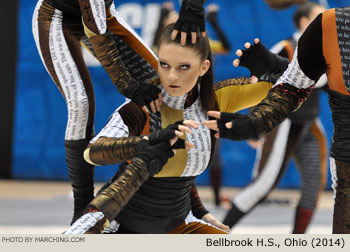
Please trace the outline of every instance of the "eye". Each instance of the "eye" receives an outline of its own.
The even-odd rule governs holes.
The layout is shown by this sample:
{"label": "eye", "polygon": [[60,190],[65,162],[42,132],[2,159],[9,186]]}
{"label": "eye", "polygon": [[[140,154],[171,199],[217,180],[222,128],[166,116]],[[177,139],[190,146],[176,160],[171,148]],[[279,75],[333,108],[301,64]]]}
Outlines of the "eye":
{"label": "eye", "polygon": [[186,70],[190,68],[192,66],[189,64],[183,64],[185,65],[181,65],[178,67],[182,70]]}
{"label": "eye", "polygon": [[167,68],[168,66],[168,64],[164,62],[160,61],[159,63],[162,68]]}

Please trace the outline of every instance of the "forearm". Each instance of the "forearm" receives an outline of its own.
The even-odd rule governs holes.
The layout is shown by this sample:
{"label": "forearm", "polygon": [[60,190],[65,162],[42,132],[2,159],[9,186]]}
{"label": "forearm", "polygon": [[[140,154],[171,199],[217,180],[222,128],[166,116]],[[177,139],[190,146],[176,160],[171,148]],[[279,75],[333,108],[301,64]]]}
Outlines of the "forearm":
{"label": "forearm", "polygon": [[109,30],[104,34],[89,37],[92,47],[96,56],[111,79],[120,93],[128,97],[135,92],[139,85],[137,82],[130,74],[127,70],[124,63],[121,58],[120,54],[115,41],[111,32]]}
{"label": "forearm", "polygon": [[105,165],[114,164],[126,161],[132,159],[135,153],[136,145],[142,138],[138,136],[132,137],[111,138],[105,137],[101,137],[95,142],[91,145],[89,145],[84,154],[88,162],[99,165]]}
{"label": "forearm", "polygon": [[279,84],[271,89],[267,97],[261,101],[261,103],[256,106],[249,115],[249,116],[252,121],[256,131],[256,135],[260,137],[260,136],[268,133],[275,127],[284,120],[294,111],[301,105],[308,96],[312,89],[311,87],[304,89],[300,89],[291,85],[287,84]]}
{"label": "forearm", "polygon": [[200,219],[209,212],[203,205],[200,198],[195,184],[193,184],[191,190],[190,194],[191,200],[191,209],[193,214],[196,218]]}
{"label": "forearm", "polygon": [[143,160],[139,158],[134,158],[130,164],[126,168],[123,173],[119,176],[117,180],[106,189],[99,194],[90,204],[100,209],[110,222],[118,215],[118,214],[127,203],[134,194],[139,188],[148,178],[150,174],[147,168],[147,164]]}

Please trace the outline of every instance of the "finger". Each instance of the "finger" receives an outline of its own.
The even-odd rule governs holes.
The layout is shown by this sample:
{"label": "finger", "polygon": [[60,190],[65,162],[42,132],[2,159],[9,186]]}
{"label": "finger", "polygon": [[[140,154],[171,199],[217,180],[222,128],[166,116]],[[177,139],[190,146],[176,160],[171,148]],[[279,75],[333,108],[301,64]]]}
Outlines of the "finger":
{"label": "finger", "polygon": [[186,126],[182,125],[179,125],[178,127],[179,131],[184,132],[186,132],[190,134],[192,133],[192,130]]}
{"label": "finger", "polygon": [[142,110],[146,113],[150,112],[149,111],[147,107],[146,106],[142,106]]}
{"label": "finger", "polygon": [[235,59],[233,62],[233,66],[236,67],[238,67],[240,63],[240,60],[239,59]]}
{"label": "finger", "polygon": [[178,137],[177,136],[169,140],[171,146],[175,144],[174,143],[178,140]]}
{"label": "finger", "polygon": [[158,94],[158,97],[160,98],[158,98],[160,106],[162,106],[163,100],[161,92]]}
{"label": "finger", "polygon": [[254,41],[255,44],[258,44],[260,42],[259,38],[255,38]]}
{"label": "finger", "polygon": [[160,102],[159,97],[158,99],[154,101],[155,105],[156,111],[160,112]]}
{"label": "finger", "polygon": [[187,34],[186,32],[181,32],[181,40],[180,44],[183,46],[185,46],[186,42],[186,38]]}
{"label": "finger", "polygon": [[180,131],[176,130],[175,131],[175,135],[180,137],[183,136],[184,133]]}
{"label": "finger", "polygon": [[217,111],[209,111],[207,112],[208,116],[213,117],[219,119],[220,119],[221,115],[221,112]]}
{"label": "finger", "polygon": [[241,49],[240,49],[236,51],[236,55],[240,57],[244,54],[243,53]]}
{"label": "finger", "polygon": [[247,41],[244,45],[245,48],[248,49],[250,48],[251,44],[248,42]]}
{"label": "finger", "polygon": [[204,31],[205,32],[201,32],[201,35],[204,37],[208,36],[206,35],[208,34]]}
{"label": "finger", "polygon": [[225,225],[221,223],[216,227],[220,228],[228,233],[230,233],[230,229],[229,226]]}
{"label": "finger", "polygon": [[215,133],[214,137],[215,135],[215,138],[220,138],[220,137],[219,133]]}
{"label": "finger", "polygon": [[185,148],[188,149],[192,149],[194,146],[194,144],[186,141],[185,144]]}
{"label": "finger", "polygon": [[191,40],[192,44],[195,44],[196,42],[196,32],[191,32]]}
{"label": "finger", "polygon": [[251,83],[254,84],[258,82],[258,78],[256,76],[252,75],[251,78]]}
{"label": "finger", "polygon": [[152,113],[156,113],[156,108],[153,100],[152,102],[151,100],[150,105],[149,103]]}
{"label": "finger", "polygon": [[171,35],[171,39],[174,40],[175,40],[177,36],[179,31],[174,29]]}
{"label": "finger", "polygon": [[201,124],[199,122],[192,120],[184,120],[183,123],[184,126],[195,128],[199,128],[197,127]]}
{"label": "finger", "polygon": [[217,126],[217,121],[215,120],[211,120],[209,121],[205,121],[204,120],[203,125],[212,130],[219,131],[218,124]]}
{"label": "finger", "polygon": [[225,127],[229,129],[232,128],[232,122],[229,122],[225,124]]}

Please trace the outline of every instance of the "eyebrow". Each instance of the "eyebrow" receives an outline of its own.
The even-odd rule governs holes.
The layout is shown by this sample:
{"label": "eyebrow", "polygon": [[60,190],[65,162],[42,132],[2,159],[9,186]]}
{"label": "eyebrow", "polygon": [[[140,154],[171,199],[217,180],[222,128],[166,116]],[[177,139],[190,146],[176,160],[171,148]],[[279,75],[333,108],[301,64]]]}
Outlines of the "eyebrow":
{"label": "eyebrow", "polygon": [[[189,62],[181,62],[176,64],[180,65],[191,65],[191,63]],[[158,60],[161,62],[168,63],[166,60],[159,58]]]}

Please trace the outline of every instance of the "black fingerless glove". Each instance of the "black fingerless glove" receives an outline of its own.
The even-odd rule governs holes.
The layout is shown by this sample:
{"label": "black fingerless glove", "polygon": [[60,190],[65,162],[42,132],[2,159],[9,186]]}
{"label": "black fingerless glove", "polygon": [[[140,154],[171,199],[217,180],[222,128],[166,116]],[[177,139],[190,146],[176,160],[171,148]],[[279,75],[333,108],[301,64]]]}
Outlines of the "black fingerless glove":
{"label": "black fingerless glove", "polygon": [[178,19],[174,26],[174,29],[183,32],[197,32],[199,27],[200,32],[205,32],[205,14],[203,6],[204,2],[204,0],[183,0],[180,10]]}
{"label": "black fingerless glove", "polygon": [[146,164],[151,176],[152,176],[160,172],[164,165],[167,163],[168,159],[174,156],[174,153],[169,142],[170,139],[159,143],[154,145],[151,145],[149,141],[144,139],[138,142],[136,146],[136,150],[134,158],[139,158],[143,160]]}
{"label": "black fingerless glove", "polygon": [[[252,121],[248,115],[244,115],[237,113],[226,113],[222,112],[221,115],[220,119],[217,120],[217,122],[219,130],[220,138],[225,138],[233,140],[257,139],[258,139],[255,128]],[[232,128],[229,129],[224,125],[229,122],[232,122]]]}
{"label": "black fingerless glove", "polygon": [[[171,139],[176,136],[175,134],[175,130],[179,130],[179,125],[183,125],[183,121],[178,121],[173,124],[168,125],[167,128],[153,131],[149,134],[149,141],[152,145],[168,140],[166,139]],[[172,145],[172,149],[184,149],[185,147],[185,140],[178,138],[178,140]]]}
{"label": "black fingerless glove", "polygon": [[124,95],[128,98],[129,98],[134,102],[140,106],[144,106],[144,105],[148,106],[150,102],[155,100],[158,99],[158,96],[160,92],[161,92],[159,88],[151,84],[143,83],[136,83],[136,80],[133,85],[129,85],[127,89],[125,90]]}
{"label": "black fingerless glove", "polygon": [[250,46],[250,48],[242,50],[243,54],[240,58],[240,63],[239,65],[247,68],[250,70],[251,74],[259,78],[265,74],[278,74],[282,75],[282,74],[287,68],[290,61],[286,58],[280,56],[271,52],[260,42],[256,44],[255,43]]}

